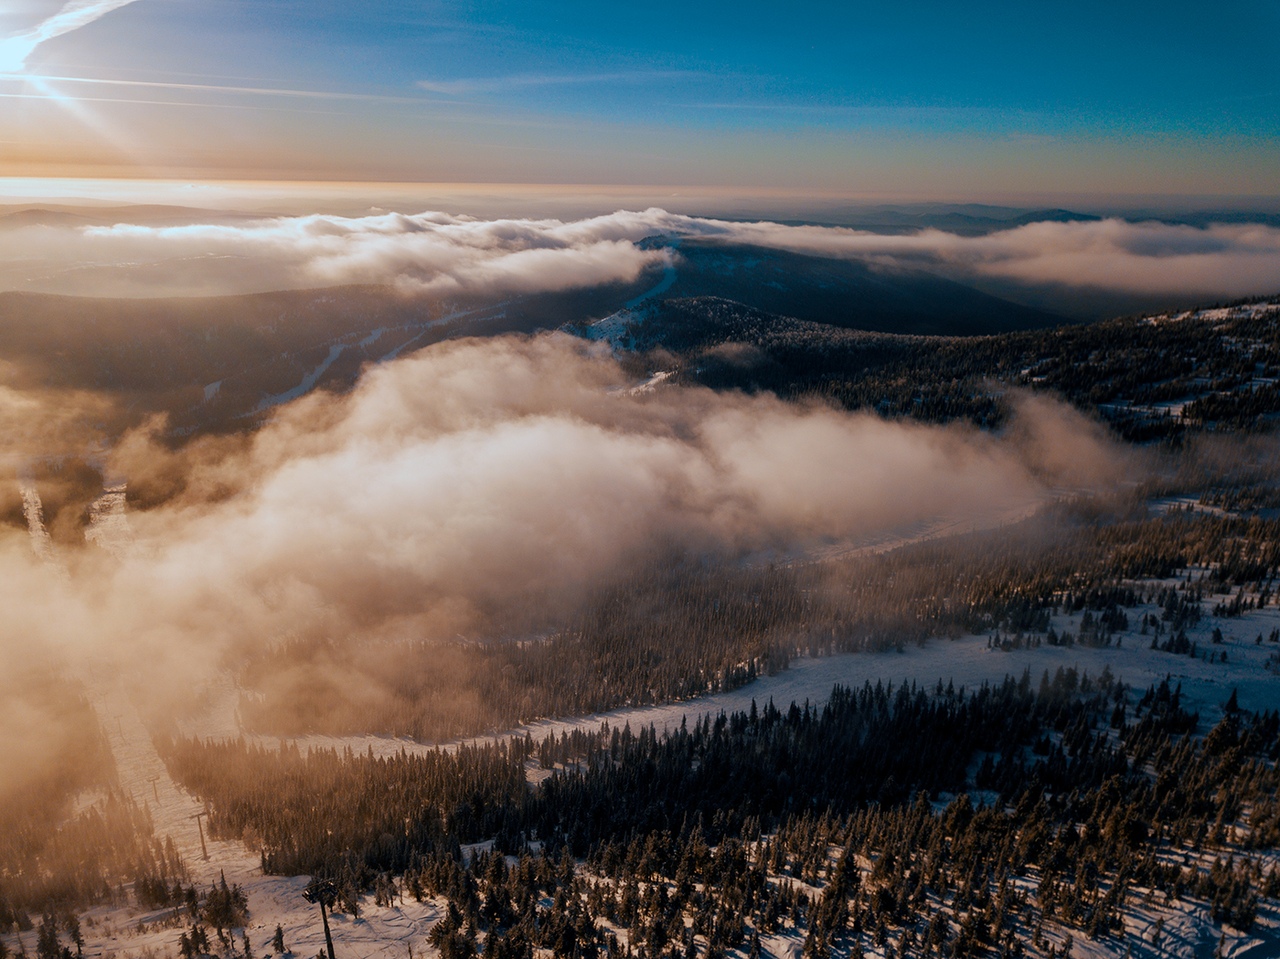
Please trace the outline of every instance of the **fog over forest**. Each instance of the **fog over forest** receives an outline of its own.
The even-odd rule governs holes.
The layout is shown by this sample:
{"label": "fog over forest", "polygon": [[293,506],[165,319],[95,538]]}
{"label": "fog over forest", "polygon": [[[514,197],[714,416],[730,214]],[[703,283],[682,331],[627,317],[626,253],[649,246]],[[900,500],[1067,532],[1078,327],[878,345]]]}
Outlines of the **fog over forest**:
{"label": "fog over forest", "polygon": [[[1030,510],[1059,490],[1104,487],[1141,469],[1092,422],[1062,403],[1029,395],[1017,401],[1014,420],[999,434],[886,420],[831,408],[693,388],[641,390],[601,346],[557,334],[448,343],[370,371],[349,395],[316,394],[288,406],[254,434],[204,438],[171,449],[158,421],[124,435],[103,456],[104,476],[128,477],[131,492],[152,506],[128,514],[131,540],[123,550],[59,547],[43,561],[32,552],[28,532],[10,526],[3,539],[7,676],[27,658],[52,655],[89,674],[119,672],[157,703],[157,690],[168,690],[177,705],[215,671],[271,643],[321,635],[341,643],[490,635],[495,622],[514,637],[556,625],[596,589],[660,550],[727,561],[753,554],[786,556],[819,544],[857,540],[941,517],[983,524],[1022,504]],[[10,699],[1,742],[21,752],[8,766],[27,769],[42,749],[26,704]],[[43,413],[56,398],[11,393],[5,398],[19,447],[21,423],[44,422],[39,441],[49,444],[59,423]],[[65,450],[83,440],[84,421],[65,421]]]}
{"label": "fog over forest", "polygon": [[[334,880],[341,916],[400,903],[431,929],[418,946],[446,957],[510,950],[681,946],[683,956],[827,954],[878,938],[963,953],[1060,955],[1070,928],[1108,942],[1139,915],[1123,860],[1154,890],[1191,885],[1211,907],[1176,914],[1245,936],[1269,927],[1270,854],[1275,730],[1265,695],[1280,552],[1280,451],[1267,425],[1280,409],[1280,313],[1268,298],[1195,309],[1200,300],[1267,294],[1280,261],[1280,232],[1265,223],[1184,224],[1078,216],[952,232],[934,226],[896,231],[675,215],[657,208],[577,219],[486,219],[443,213],[196,218],[191,211],[88,224],[45,210],[0,225],[7,343],[0,343],[0,604],[0,829],[0,935],[39,913],[46,959],[75,916],[173,910],[132,935],[187,957],[219,951],[207,934],[278,919],[294,936],[312,935],[295,895],[263,902],[280,872]],[[711,723],[716,698],[850,671],[849,658],[977,675],[986,684],[812,689],[825,711],[779,703]],[[878,834],[904,818],[966,863],[973,834],[998,826],[1027,849],[973,860],[993,878],[957,886],[944,870],[891,908],[885,890],[934,854],[904,846],[890,864]],[[1190,767],[1234,743],[1259,766],[1250,778],[1221,763],[1162,800],[1125,750]],[[704,718],[618,737],[593,725],[608,710],[687,708]],[[1228,867],[1174,873],[1166,859],[1195,841],[1243,853],[1244,830],[1257,847]],[[464,855],[460,842],[541,860],[503,908],[498,860]],[[1125,829],[1099,824],[1097,782],[1124,774],[1132,798]],[[1162,314],[1056,326],[1071,311],[1150,301],[1177,305]],[[1207,730],[1176,684],[1154,682],[1169,669],[1187,669],[1188,701],[1221,720],[1200,753],[1174,737]],[[1108,876],[1107,896],[1062,893],[1059,860]],[[666,932],[624,892],[634,873],[671,902]],[[979,920],[971,904],[1011,877],[1023,897]],[[1079,826],[1087,840],[1052,854],[1024,837]],[[718,858],[758,850],[745,894]],[[659,791],[624,787],[643,767],[664,777]],[[825,766],[833,742],[849,766],[843,786]],[[679,814],[681,833],[660,839],[655,822]],[[401,806],[358,798],[364,789],[397,793]],[[367,926],[380,955],[400,940]],[[905,737],[878,746],[871,726]],[[574,819],[554,797],[593,811]],[[298,751],[292,736],[336,751]],[[688,899],[691,869],[707,892]],[[751,799],[726,809],[724,789]]]}

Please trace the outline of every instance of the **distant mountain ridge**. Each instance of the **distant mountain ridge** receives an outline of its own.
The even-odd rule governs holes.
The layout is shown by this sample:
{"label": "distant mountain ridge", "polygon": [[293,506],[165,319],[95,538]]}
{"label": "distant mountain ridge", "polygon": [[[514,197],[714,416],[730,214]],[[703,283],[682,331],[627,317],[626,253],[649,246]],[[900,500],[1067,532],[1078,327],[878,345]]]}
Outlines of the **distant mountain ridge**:
{"label": "distant mountain ridge", "polygon": [[884,267],[857,260],[814,256],[715,240],[683,238],[678,245],[674,279],[661,298],[715,297],[736,301],[749,308],[846,328],[906,334],[953,335],[983,335],[1058,325],[1068,320],[1062,315],[1016,304],[922,270]]}
{"label": "distant mountain ridge", "polygon": [[1104,218],[1099,215],[1059,208],[1029,210],[973,204],[952,206],[898,206],[856,207],[832,211],[829,219],[821,221],[877,233],[898,234],[927,229],[935,229],[964,236],[978,236],[1039,222],[1095,222]]}

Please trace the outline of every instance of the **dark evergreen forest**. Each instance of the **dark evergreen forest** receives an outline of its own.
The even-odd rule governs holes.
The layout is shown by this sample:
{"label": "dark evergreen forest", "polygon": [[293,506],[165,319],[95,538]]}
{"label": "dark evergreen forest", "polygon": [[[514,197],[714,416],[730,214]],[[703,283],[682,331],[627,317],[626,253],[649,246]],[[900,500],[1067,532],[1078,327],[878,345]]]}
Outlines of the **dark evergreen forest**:
{"label": "dark evergreen forest", "polygon": [[383,901],[402,896],[446,896],[450,912],[432,933],[443,955],[531,956],[537,946],[576,956],[619,953],[618,931],[628,929],[629,949],[647,955],[718,956],[731,947],[758,954],[760,937],[785,928],[803,933],[809,956],[886,944],[894,955],[1019,955],[1032,940],[1044,948],[1046,920],[1088,937],[1122,937],[1125,905],[1144,898],[1203,898],[1216,920],[1244,930],[1253,924],[1260,896],[1280,896],[1280,871],[1256,858],[1280,842],[1280,715],[1244,713],[1233,700],[1219,723],[1197,738],[1198,716],[1183,710],[1178,689],[1164,682],[1135,699],[1107,673],[1094,677],[1063,670],[971,690],[885,685],[835,689],[823,708],[768,703],[658,736],[652,729],[576,732],[536,743],[527,738],[389,759],[331,751],[265,750],[244,743],[167,739],[163,750],[174,777],[212,804],[211,827],[221,836],[253,838],[267,872],[316,874],[334,879],[350,909],[366,889]]}
{"label": "dark evergreen forest", "polygon": [[[22,690],[12,698],[40,711],[35,714],[64,734],[43,757],[34,774],[0,792],[0,932],[31,927],[30,915],[53,911],[70,914],[88,903],[125,900],[124,884],[132,882],[137,901],[167,900],[170,886],[185,877],[185,868],[172,842],[156,839],[148,810],[118,789],[115,766],[101,725],[82,689],[49,667],[39,667],[21,677]],[[72,805],[78,795],[93,798],[78,809]]]}
{"label": "dark evergreen forest", "polygon": [[1270,433],[1280,409],[1280,310],[1245,310],[1224,316],[1196,314],[1178,318],[1127,317],[1095,323],[977,337],[926,337],[863,332],[769,314],[729,300],[704,297],[668,300],[630,331],[637,369],[675,367],[678,381],[694,382],[720,389],[767,390],[789,398],[822,398],[845,408],[930,422],[965,420],[989,428],[1003,424],[1010,410],[1008,389],[1051,393],[1102,417],[1125,440],[1178,444],[1201,432]]}

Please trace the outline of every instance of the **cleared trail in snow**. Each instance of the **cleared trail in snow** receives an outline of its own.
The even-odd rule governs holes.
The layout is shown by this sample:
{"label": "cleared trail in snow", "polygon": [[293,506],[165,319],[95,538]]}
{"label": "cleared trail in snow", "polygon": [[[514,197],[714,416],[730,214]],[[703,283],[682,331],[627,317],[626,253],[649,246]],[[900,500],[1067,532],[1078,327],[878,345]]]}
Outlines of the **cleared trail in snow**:
{"label": "cleared trail in snow", "polygon": [[84,539],[99,546],[118,558],[122,558],[135,552],[136,542],[127,515],[127,484],[122,483],[105,487],[103,494],[89,506],[89,523]]}
{"label": "cleared trail in snow", "polygon": [[[1237,689],[1242,707],[1253,710],[1280,709],[1280,676],[1268,670],[1266,663],[1279,649],[1274,643],[1255,644],[1254,637],[1280,627],[1280,609],[1271,607],[1224,621],[1206,616],[1199,624],[1187,627],[1188,637],[1202,649],[1229,653],[1229,663],[1214,663],[1150,649],[1150,637],[1133,629],[1119,634],[1121,646],[1094,648],[1076,645],[1005,651],[989,648],[985,636],[930,640],[923,646],[904,646],[902,651],[866,652],[797,658],[786,669],[737,689],[659,705],[630,707],[582,716],[544,719],[507,730],[437,744],[379,735],[277,737],[243,732],[234,716],[238,693],[228,678],[219,688],[214,705],[199,722],[183,726],[186,734],[214,738],[242,736],[268,749],[289,741],[300,749],[344,750],[384,757],[498,741],[528,735],[536,741],[576,730],[595,731],[607,722],[612,729],[653,727],[659,734],[724,712],[749,711],[753,699],[759,707],[770,701],[784,711],[792,702],[816,708],[826,703],[835,684],[858,688],[867,682],[914,682],[931,690],[939,683],[972,689],[1029,671],[1034,685],[1044,672],[1064,668],[1097,678],[1106,669],[1133,688],[1134,696],[1168,678],[1172,685],[1181,684],[1184,705],[1201,713],[1202,730],[1216,722],[1232,689]],[[1054,616],[1053,625],[1058,632],[1080,633],[1082,614]],[[1143,614],[1162,612],[1158,606],[1147,605],[1129,611],[1135,625]],[[1216,625],[1224,631],[1224,644],[1214,647],[1209,636]]]}
{"label": "cleared trail in snow", "polygon": [[[203,804],[173,781],[154,745],[152,737],[119,675],[114,671],[82,665],[77,677],[86,689],[103,726],[113,756],[121,789],[138,803],[148,807],[157,838],[171,837],[183,858],[192,880],[205,886],[225,874],[228,881],[243,881],[258,872],[258,861],[240,844],[213,840],[207,833],[202,847],[200,825],[196,816],[205,812]],[[110,485],[91,506],[86,539],[119,559],[137,549],[128,519],[126,497],[127,483]]]}
{"label": "cleared trail in snow", "polygon": [[28,526],[28,530],[33,551],[41,561],[60,570],[62,569],[56,558],[51,537],[44,523],[42,499],[34,482],[24,477],[20,477],[19,484],[23,505],[23,514]]}
{"label": "cleared trail in snow", "polygon": [[[628,327],[635,323],[643,322],[647,310],[653,301],[671,288],[678,279],[677,268],[673,262],[668,262],[665,266],[661,277],[655,285],[625,303],[621,309],[607,316],[593,322],[585,329],[584,334],[587,339],[607,341],[616,349],[622,348]],[[678,239],[670,244],[672,249],[678,248],[679,244]]]}
{"label": "cleared trail in snow", "polygon": [[321,377],[346,349],[346,344],[330,345],[328,354],[316,367],[306,374],[298,385],[284,392],[266,397],[252,410],[250,415],[259,413],[273,407],[285,404],[310,392]]}
{"label": "cleared trail in snow", "polygon": [[[987,648],[985,636],[968,636],[956,640],[932,639],[924,647],[907,646],[900,652],[864,652],[793,660],[789,668],[738,689],[669,704],[627,708],[592,715],[535,722],[503,734],[464,740],[469,743],[528,733],[536,740],[577,730],[595,730],[606,722],[615,729],[628,724],[635,730],[652,725],[659,734],[722,712],[748,711],[753,700],[761,707],[770,700],[784,711],[793,702],[818,707],[826,703],[835,684],[857,688],[868,682],[913,682],[933,690],[938,682],[973,689],[985,682],[999,683],[1007,674],[1017,678],[1027,669],[1036,685],[1044,671],[1073,668],[1096,678],[1106,669],[1139,692],[1167,678],[1182,685],[1184,703],[1202,712],[1202,724],[1215,722],[1233,687],[1238,689],[1242,707],[1258,710],[1280,708],[1280,679],[1262,665],[1277,648],[1272,644],[1254,645],[1252,635],[1280,627],[1280,610],[1271,609],[1246,614],[1222,626],[1227,638],[1222,646],[1212,648],[1230,651],[1231,664],[1215,664],[1149,649],[1150,637],[1133,632],[1122,634],[1122,647],[1050,647],[1005,651]],[[1206,618],[1199,627],[1188,628],[1188,635],[1204,649],[1210,648],[1209,634],[1217,623]],[[1054,629],[1079,632],[1081,616],[1055,616]],[[1153,605],[1130,614],[1135,621],[1142,612],[1160,613]]]}
{"label": "cleared trail in snow", "polygon": [[217,841],[205,834],[210,859],[204,860],[196,814],[204,812],[204,805],[172,780],[138,711],[120,683],[89,676],[81,677],[101,718],[116,765],[121,789],[137,802],[146,805],[151,814],[157,838],[172,837],[186,864],[192,880],[205,885],[218,879],[224,870],[228,881],[241,881],[259,871],[257,857],[249,855],[242,844]]}
{"label": "cleared trail in snow", "polygon": [[[269,955],[275,928],[279,924],[292,955],[313,956],[324,950],[324,937],[314,908],[302,898],[309,876],[263,876],[258,854],[241,842],[213,838],[206,824],[202,843],[198,815],[205,812],[204,804],[172,779],[137,708],[119,677],[110,671],[82,668],[80,677],[101,720],[115,762],[120,788],[149,810],[157,839],[172,838],[184,861],[191,881],[204,889],[224,878],[245,890],[249,912],[248,934],[255,955]],[[443,912],[437,904],[409,901],[388,908],[362,903],[363,915],[358,920],[338,912],[330,918],[339,959],[405,959],[408,948],[427,955],[426,933]],[[127,906],[97,908],[86,914],[84,955],[90,959],[153,959],[158,956],[176,956],[180,926],[165,922],[173,910],[144,911]],[[110,487],[92,507],[89,539],[119,558],[137,547],[127,517],[124,485]],[[238,695],[230,676],[222,676],[198,694],[211,705],[201,718],[183,731],[202,736],[237,736],[240,731],[235,709]]]}

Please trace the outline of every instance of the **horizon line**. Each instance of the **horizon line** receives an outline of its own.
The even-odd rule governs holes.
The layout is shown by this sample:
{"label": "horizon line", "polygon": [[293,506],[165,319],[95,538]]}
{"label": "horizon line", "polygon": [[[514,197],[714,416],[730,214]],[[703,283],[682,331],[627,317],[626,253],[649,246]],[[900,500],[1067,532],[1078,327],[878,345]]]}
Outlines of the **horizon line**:
{"label": "horizon line", "polygon": [[[72,199],[94,202],[111,202],[109,197],[92,195],[92,188],[103,189],[153,186],[163,190],[192,191],[280,191],[285,193],[387,191],[459,193],[508,193],[610,195],[637,194],[653,198],[688,199],[787,200],[817,202],[1006,205],[1055,201],[1113,205],[1120,203],[1215,203],[1272,205],[1280,213],[1280,193],[1188,192],[1006,191],[897,191],[851,190],[694,183],[650,183],[381,179],[229,176],[193,177],[121,175],[0,175],[0,203],[23,199]],[[90,195],[70,194],[65,188],[74,185],[90,190]],[[43,186],[58,187],[50,192],[38,191]]]}

